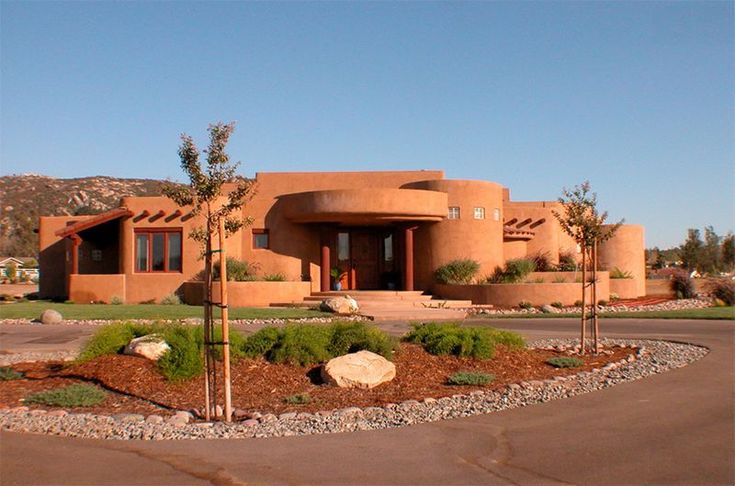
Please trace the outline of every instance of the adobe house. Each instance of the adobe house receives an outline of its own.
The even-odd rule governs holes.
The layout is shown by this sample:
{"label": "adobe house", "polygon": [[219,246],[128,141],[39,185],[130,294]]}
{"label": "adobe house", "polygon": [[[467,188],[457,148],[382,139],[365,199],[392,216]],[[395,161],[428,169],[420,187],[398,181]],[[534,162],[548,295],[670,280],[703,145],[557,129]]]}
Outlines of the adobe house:
{"label": "adobe house", "polygon": [[[443,171],[423,170],[419,171],[295,173],[257,173],[257,195],[245,206],[243,216],[253,217],[253,224],[227,239],[227,255],[259,266],[259,275],[283,274],[288,282],[242,282],[249,285],[241,299],[230,297],[242,305],[266,305],[270,303],[297,301],[313,292],[329,290],[333,282],[330,272],[337,268],[343,290],[385,289],[434,291],[437,287],[433,275],[436,268],[454,259],[469,258],[480,261],[482,277],[509,259],[545,252],[554,263],[562,252],[578,252],[575,243],[562,232],[551,211],[557,202],[511,202],[509,190],[494,182],[445,179]],[[114,297],[129,303],[157,300],[176,292],[192,301],[201,300],[194,280],[203,267],[199,246],[187,237],[190,231],[202,223],[185,208],[180,208],[162,195],[158,197],[123,197],[119,207],[95,216],[40,217],[40,294],[42,298],[68,298],[76,302],[109,301]],[[643,227],[625,224],[614,237],[599,249],[603,268],[617,267],[633,273],[624,296],[645,295],[645,279]]]}

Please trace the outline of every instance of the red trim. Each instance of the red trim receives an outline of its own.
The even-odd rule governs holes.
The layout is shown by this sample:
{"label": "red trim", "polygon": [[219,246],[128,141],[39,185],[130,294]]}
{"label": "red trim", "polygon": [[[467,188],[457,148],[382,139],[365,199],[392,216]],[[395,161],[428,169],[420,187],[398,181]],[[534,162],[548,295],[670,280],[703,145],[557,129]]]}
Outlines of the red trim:
{"label": "red trim", "polygon": [[97,215],[93,217],[70,225],[55,232],[55,235],[63,238],[91,228],[98,225],[123,217],[129,217],[133,215],[133,212],[124,207],[120,208],[117,208]]}

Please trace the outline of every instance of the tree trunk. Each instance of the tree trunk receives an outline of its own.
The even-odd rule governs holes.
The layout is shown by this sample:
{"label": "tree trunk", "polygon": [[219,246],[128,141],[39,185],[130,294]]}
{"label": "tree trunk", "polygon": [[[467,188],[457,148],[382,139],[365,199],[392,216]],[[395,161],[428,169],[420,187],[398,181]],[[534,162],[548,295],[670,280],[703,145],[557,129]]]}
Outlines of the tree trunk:
{"label": "tree trunk", "polygon": [[204,344],[205,376],[204,375],[205,397],[205,403],[204,408],[205,416],[205,420],[210,421],[214,410],[210,410],[211,396],[210,370],[211,368],[210,355],[210,333],[211,317],[212,277],[211,254],[211,239],[208,234],[206,241],[205,251],[204,286],[204,296],[203,300],[204,308],[203,336]]}
{"label": "tree trunk", "polygon": [[592,252],[593,278],[593,306],[594,311],[593,318],[594,351],[595,355],[599,353],[599,325],[598,316],[597,283],[597,265],[598,261],[597,246],[597,241],[594,241]]}
{"label": "tree trunk", "polygon": [[582,292],[581,327],[581,331],[580,354],[585,354],[585,342],[586,320],[586,284],[587,286],[586,277],[587,253],[586,247],[582,246]]}
{"label": "tree trunk", "polygon": [[231,396],[230,357],[228,310],[227,266],[226,262],[225,239],[225,232],[224,219],[220,217],[219,226],[220,269],[220,298],[222,329],[223,353],[224,404],[224,417],[226,422],[231,422],[232,417]]}

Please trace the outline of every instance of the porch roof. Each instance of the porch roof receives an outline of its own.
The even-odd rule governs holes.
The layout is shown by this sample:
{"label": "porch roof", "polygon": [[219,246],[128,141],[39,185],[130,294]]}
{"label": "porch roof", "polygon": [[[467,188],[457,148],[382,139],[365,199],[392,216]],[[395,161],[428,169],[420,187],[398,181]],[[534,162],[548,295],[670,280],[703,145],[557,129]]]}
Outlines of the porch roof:
{"label": "porch roof", "polygon": [[99,214],[94,216],[72,224],[56,231],[55,235],[59,237],[67,237],[72,235],[99,225],[119,218],[132,216],[134,213],[125,207],[120,207]]}

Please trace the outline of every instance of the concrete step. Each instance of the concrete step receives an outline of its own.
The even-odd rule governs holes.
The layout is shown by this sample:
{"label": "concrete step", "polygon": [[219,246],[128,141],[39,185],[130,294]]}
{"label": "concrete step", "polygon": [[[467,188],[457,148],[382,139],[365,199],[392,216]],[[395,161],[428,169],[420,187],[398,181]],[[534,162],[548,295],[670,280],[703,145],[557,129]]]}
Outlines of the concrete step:
{"label": "concrete step", "polygon": [[432,301],[432,295],[409,295],[401,296],[379,295],[351,294],[347,293],[346,294],[334,295],[313,295],[304,297],[304,301],[315,301],[320,302],[325,299],[343,296],[349,296],[359,302],[375,301],[384,302],[413,302]]}
{"label": "concrete step", "polygon": [[467,315],[466,312],[448,309],[421,309],[415,308],[411,310],[389,309],[373,310],[375,311],[363,310],[359,314],[369,317],[375,321],[458,321],[465,319]]}

